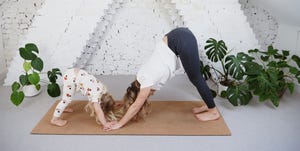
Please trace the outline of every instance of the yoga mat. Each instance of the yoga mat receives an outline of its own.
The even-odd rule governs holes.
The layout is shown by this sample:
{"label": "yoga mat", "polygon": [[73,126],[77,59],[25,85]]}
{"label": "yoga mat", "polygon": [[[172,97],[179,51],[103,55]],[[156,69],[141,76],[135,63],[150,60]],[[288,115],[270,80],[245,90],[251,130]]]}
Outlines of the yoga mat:
{"label": "yoga mat", "polygon": [[57,100],[31,132],[33,134],[51,134],[74,135],[197,135],[220,135],[225,136],[231,135],[231,134],[222,116],[219,120],[204,122],[197,120],[193,113],[191,111],[193,107],[198,106],[204,102],[196,101],[151,101],[151,110],[150,115],[146,116],[145,120],[140,120],[137,122],[130,122],[120,129],[107,132],[103,131],[100,125],[96,124],[94,117],[90,117],[88,113],[84,111],[84,107],[87,103],[87,101],[74,101],[69,105],[74,109],[74,113],[63,113],[61,118],[68,120],[67,126],[61,127],[55,126],[49,123],[51,118],[52,118],[53,112],[58,102]]}

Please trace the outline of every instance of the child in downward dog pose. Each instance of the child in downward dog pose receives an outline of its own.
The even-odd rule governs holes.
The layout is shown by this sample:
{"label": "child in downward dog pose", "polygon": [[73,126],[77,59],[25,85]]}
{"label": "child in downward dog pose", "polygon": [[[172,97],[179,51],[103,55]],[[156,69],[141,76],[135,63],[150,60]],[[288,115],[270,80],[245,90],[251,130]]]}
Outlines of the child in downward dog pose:
{"label": "child in downward dog pose", "polygon": [[55,125],[59,126],[63,126],[67,124],[67,120],[60,119],[61,114],[65,111],[66,112],[73,112],[73,109],[69,108],[66,108],[71,101],[72,101],[72,97],[76,91],[80,91],[84,95],[88,96],[89,103],[85,106],[86,111],[91,110],[91,116],[95,116],[97,124],[103,124],[103,128],[108,127],[112,124],[106,121],[106,117],[112,120],[116,119],[114,115],[113,110],[115,102],[112,97],[107,91],[106,86],[98,80],[92,75],[89,74],[85,71],[80,69],[74,68],[75,69],[70,69],[66,71],[65,75],[63,77],[63,93],[62,100],[58,104],[54,112],[53,117],[50,122]]}

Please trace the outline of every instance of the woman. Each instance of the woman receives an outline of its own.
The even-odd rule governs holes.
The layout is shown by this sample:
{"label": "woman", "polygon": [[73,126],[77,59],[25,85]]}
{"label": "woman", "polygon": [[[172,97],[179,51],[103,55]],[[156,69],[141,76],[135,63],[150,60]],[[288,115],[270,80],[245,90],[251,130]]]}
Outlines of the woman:
{"label": "woman", "polygon": [[192,112],[194,113],[198,120],[205,121],[209,121],[218,119],[221,116],[217,110],[210,90],[204,79],[200,70],[200,63],[198,51],[197,41],[195,37],[191,31],[187,28],[176,28],[164,36],[163,41],[161,41],[157,44],[155,49],[150,59],[141,67],[136,76],[137,80],[133,83],[137,83],[135,88],[134,88],[133,84],[127,89],[138,89],[135,96],[134,94],[133,96],[135,100],[131,105],[125,114],[120,121],[111,125],[107,130],[119,129],[123,126],[141,111],[142,107],[143,107],[147,104],[146,101],[148,97],[154,93],[154,91],[159,90],[162,85],[166,83],[166,81],[173,77],[176,69],[176,63],[177,55],[181,61],[185,71],[187,74],[189,79],[192,83],[197,89],[200,94],[206,105],[199,107],[193,108]]}

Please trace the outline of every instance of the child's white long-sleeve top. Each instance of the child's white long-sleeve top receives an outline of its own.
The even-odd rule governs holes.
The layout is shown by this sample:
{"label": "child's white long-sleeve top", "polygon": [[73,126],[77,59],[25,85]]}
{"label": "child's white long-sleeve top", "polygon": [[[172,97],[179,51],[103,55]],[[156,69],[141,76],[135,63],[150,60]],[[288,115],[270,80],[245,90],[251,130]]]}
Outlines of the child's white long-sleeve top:
{"label": "child's white long-sleeve top", "polygon": [[76,91],[80,91],[83,95],[87,96],[89,101],[95,102],[99,102],[100,104],[100,100],[103,94],[107,93],[107,89],[104,84],[103,84],[92,75],[83,70],[79,69],[70,69],[65,72],[65,73],[63,77],[63,90],[62,99],[60,103],[58,104],[54,113],[54,116],[59,117],[64,110],[67,105],[72,101],[72,97]]}

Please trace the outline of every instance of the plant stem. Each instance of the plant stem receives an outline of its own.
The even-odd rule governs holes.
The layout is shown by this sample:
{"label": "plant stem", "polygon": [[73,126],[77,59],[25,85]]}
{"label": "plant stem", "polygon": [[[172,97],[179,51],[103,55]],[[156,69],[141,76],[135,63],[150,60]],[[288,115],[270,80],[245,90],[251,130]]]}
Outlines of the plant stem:
{"label": "plant stem", "polygon": [[223,77],[225,76],[222,72],[212,66],[211,67],[212,69],[216,71]]}
{"label": "plant stem", "polygon": [[225,69],[224,60],[223,58],[221,61],[221,63],[224,74],[223,76],[225,77],[225,81],[227,81],[228,73]]}

